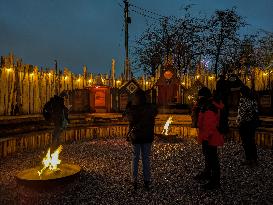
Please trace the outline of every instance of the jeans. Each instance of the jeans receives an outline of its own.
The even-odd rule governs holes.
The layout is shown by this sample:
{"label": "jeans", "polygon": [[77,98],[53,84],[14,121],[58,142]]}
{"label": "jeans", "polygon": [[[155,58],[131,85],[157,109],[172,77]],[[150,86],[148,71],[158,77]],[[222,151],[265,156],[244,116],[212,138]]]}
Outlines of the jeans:
{"label": "jeans", "polygon": [[133,167],[132,165],[133,171],[133,176],[134,180],[136,180],[138,175],[138,165],[140,157],[140,153],[141,153],[143,169],[144,182],[150,182],[151,177],[150,170],[150,163],[151,145],[153,144],[149,143],[144,143],[146,144],[133,144]]}
{"label": "jeans", "polygon": [[239,131],[241,138],[242,142],[245,153],[246,160],[257,160],[257,150],[255,142],[255,138],[256,126],[254,121],[249,121],[251,122],[245,122],[240,124]]}

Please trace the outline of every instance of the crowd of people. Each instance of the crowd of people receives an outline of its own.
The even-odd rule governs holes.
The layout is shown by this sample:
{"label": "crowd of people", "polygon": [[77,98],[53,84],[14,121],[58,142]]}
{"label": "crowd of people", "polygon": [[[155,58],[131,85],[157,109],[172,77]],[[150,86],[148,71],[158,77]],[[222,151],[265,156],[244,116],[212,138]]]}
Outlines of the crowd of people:
{"label": "crowd of people", "polygon": [[[211,190],[220,188],[220,166],[218,154],[218,147],[223,146],[225,137],[228,133],[229,129],[228,122],[228,101],[229,89],[223,76],[220,76],[220,80],[217,83],[216,89],[213,93],[206,87],[201,88],[198,92],[198,98],[192,110],[192,127],[197,128],[198,132],[197,140],[202,147],[202,151],[205,163],[203,170],[193,178],[199,182],[207,181],[201,186],[206,190]],[[154,140],[154,132],[155,118],[157,114],[157,106],[147,102],[145,92],[141,90],[137,90],[133,95],[131,100],[128,103],[124,114],[127,118],[129,122],[129,131],[127,136],[127,140],[132,146],[132,182],[134,190],[138,190],[138,168],[140,158],[143,166],[144,188],[150,190],[151,180],[150,159],[152,148],[152,144]],[[257,104],[250,90],[247,86],[242,85],[240,89],[241,96],[239,101],[237,121],[242,142],[245,153],[245,159],[241,164],[248,166],[257,166],[258,159],[255,141],[255,133],[258,123],[258,111]],[[47,120],[54,123],[53,140],[52,147],[56,147],[60,142],[60,138],[61,134],[67,126],[68,122],[68,109],[64,104],[64,95],[59,96],[55,96],[44,106],[44,115]]]}
{"label": "crowd of people", "polygon": [[[192,126],[198,129],[198,141],[202,147],[202,151],[205,163],[203,170],[193,178],[200,182],[207,181],[201,186],[206,190],[212,190],[220,188],[220,166],[217,148],[224,145],[224,139],[229,130],[228,119],[229,112],[228,103],[229,89],[224,77],[220,75],[220,79],[217,83],[216,89],[213,93],[206,87],[201,88],[198,92],[198,98],[192,110]],[[151,146],[154,138],[154,129],[155,119],[157,112],[156,106],[147,103],[144,91],[139,90],[134,95],[132,99],[128,104],[124,113],[127,117],[129,122],[129,131],[127,139],[132,145],[132,170],[133,186],[136,191],[138,184],[137,180],[138,174],[138,164],[141,155],[143,165],[144,187],[148,190],[151,182],[150,165]],[[257,127],[258,115],[258,111],[257,104],[250,90],[247,86],[242,85],[240,89],[241,96],[238,108],[238,112],[237,121],[239,128],[243,146],[245,153],[245,160],[242,161],[242,165],[253,166],[257,166],[257,152],[255,142],[255,132]]]}

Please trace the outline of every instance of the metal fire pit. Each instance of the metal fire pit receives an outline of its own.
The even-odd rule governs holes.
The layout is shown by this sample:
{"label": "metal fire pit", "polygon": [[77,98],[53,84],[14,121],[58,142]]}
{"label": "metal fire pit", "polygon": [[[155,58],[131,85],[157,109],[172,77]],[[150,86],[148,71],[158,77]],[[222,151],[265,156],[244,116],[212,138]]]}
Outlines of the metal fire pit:
{"label": "metal fire pit", "polygon": [[54,171],[46,170],[40,177],[37,172],[37,171],[41,169],[41,167],[37,167],[28,169],[21,172],[16,176],[17,182],[22,185],[29,186],[35,188],[49,188],[53,186],[64,184],[65,184],[72,181],[80,171],[81,170],[80,166],[76,165],[63,163],[63,164],[58,165],[59,169],[58,171]]}
{"label": "metal fire pit", "polygon": [[158,139],[159,140],[165,142],[172,142],[173,143],[178,142],[178,138],[176,137],[179,135],[175,134],[177,135],[170,135],[160,134],[156,134],[156,136]]}

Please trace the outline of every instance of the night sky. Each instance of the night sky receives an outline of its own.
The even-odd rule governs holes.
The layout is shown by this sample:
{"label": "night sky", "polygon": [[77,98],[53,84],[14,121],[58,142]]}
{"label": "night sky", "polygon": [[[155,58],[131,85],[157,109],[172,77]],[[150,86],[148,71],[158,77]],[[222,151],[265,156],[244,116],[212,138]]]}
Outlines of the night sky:
{"label": "night sky", "polygon": [[[118,74],[123,70],[124,48],[123,15],[123,0],[18,0],[0,0],[0,55],[7,55],[11,50],[17,56],[23,58],[23,62],[44,67],[53,67],[56,58],[60,67],[67,67],[76,73],[81,73],[83,64],[87,65],[89,72],[100,73],[105,73],[110,71],[112,58],[116,59]],[[155,12],[164,15],[183,16],[184,12],[182,8],[188,4],[193,4],[192,11],[196,16],[200,10],[204,14],[210,15],[216,9],[226,9],[236,5],[239,15],[246,17],[247,22],[251,25],[244,29],[243,33],[254,32],[261,29],[273,32],[273,0],[190,0],[131,0],[129,2],[135,5]],[[129,27],[130,37],[129,44],[147,27],[147,23],[152,25],[155,21],[132,12],[131,11],[132,23]],[[159,17],[154,15],[155,18]]]}

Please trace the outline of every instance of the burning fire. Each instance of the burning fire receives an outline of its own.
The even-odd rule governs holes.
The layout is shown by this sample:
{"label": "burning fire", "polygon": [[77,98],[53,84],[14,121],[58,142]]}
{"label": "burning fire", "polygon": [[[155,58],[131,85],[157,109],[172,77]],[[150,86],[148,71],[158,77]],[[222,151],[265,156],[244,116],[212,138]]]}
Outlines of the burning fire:
{"label": "burning fire", "polygon": [[61,160],[59,158],[59,153],[62,151],[63,147],[61,144],[51,155],[50,152],[50,148],[49,148],[47,153],[45,157],[42,162],[44,166],[39,172],[38,170],[38,175],[41,176],[46,169],[48,169],[52,171],[57,171],[58,169],[59,171],[58,166],[61,162]]}
{"label": "burning fire", "polygon": [[172,118],[174,117],[170,116],[166,122],[163,129],[162,134],[167,135],[168,135],[168,133],[169,125],[173,122]]}

